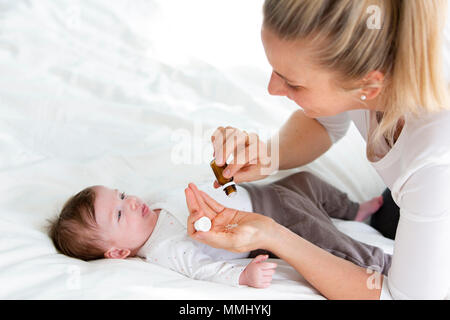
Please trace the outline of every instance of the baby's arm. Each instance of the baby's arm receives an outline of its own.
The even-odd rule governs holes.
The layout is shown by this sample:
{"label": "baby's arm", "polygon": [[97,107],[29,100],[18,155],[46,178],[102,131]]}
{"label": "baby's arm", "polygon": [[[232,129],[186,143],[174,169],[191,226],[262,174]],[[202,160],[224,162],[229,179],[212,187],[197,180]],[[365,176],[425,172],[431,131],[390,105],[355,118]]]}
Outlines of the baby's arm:
{"label": "baby's arm", "polygon": [[240,285],[244,285],[257,288],[267,288],[271,283],[273,274],[275,273],[276,263],[263,262],[269,257],[266,255],[260,255],[255,258],[245,267],[225,261],[214,261],[214,259],[201,253],[197,253],[197,258],[200,258],[197,269],[191,269],[191,277],[200,280],[207,280],[226,284],[230,284],[235,286]]}
{"label": "baby's arm", "polygon": [[267,255],[260,255],[256,257],[245,267],[224,261],[213,261],[212,258],[209,262],[205,261],[198,269],[194,271],[193,278],[201,280],[207,280],[234,285],[244,285],[257,288],[267,288],[271,283],[273,275],[278,264],[274,263],[264,262],[268,257]]}
{"label": "baby's arm", "polygon": [[194,279],[209,281],[235,286],[244,285],[261,288],[265,288],[270,284],[276,264],[272,263],[262,262],[268,257],[264,256],[259,256],[254,259],[246,266],[235,264],[222,259],[220,255],[217,257],[213,257],[208,254],[211,250],[205,250],[205,245],[186,238],[184,239],[173,240],[153,246],[147,260],[169,268]]}

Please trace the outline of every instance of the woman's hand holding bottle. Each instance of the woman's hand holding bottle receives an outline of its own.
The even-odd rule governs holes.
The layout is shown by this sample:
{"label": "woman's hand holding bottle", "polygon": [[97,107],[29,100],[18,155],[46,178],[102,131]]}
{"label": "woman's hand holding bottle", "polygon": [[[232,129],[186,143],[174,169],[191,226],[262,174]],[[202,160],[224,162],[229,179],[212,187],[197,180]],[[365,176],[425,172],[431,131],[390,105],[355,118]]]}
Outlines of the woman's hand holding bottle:
{"label": "woman's hand holding bottle", "polygon": [[[216,129],[211,138],[214,150],[215,161],[218,166],[224,166],[230,155],[233,155],[233,160],[229,163],[223,173],[224,178],[233,178],[234,183],[249,182],[263,179],[278,169],[274,161],[275,152],[272,156],[271,145],[260,140],[259,136],[255,133],[251,133],[231,127],[220,127]],[[216,180],[213,185],[217,189],[220,185]]]}

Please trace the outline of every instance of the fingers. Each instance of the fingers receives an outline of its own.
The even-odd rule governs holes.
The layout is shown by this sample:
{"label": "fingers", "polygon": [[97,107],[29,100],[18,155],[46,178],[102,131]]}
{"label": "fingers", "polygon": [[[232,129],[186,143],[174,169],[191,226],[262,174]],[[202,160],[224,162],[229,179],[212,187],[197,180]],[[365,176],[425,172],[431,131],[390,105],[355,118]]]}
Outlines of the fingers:
{"label": "fingers", "polygon": [[228,158],[233,152],[234,155],[236,148],[245,149],[249,139],[249,135],[244,131],[228,126],[227,128],[221,127],[217,128],[212,135],[211,139],[213,146],[216,163],[219,167],[225,165]]}
{"label": "fingers", "polygon": [[[229,232],[224,232],[219,228],[214,229],[217,224],[220,225],[220,219],[223,215],[217,216],[227,208],[217,202],[206,193],[198,189],[196,185],[192,183],[190,183],[188,188],[185,189],[186,201],[187,202],[190,214],[188,218],[187,228],[188,234],[193,239],[209,245],[216,248],[220,248],[237,252],[233,246],[235,245],[234,234]],[[204,232],[196,231],[194,227],[194,223],[203,216],[206,216],[210,218],[213,225],[212,229],[208,232]]]}
{"label": "fingers", "polygon": [[194,193],[193,192],[190,188],[187,188],[183,191],[185,191],[186,205],[187,203],[188,210],[191,216],[195,216],[199,218],[201,217],[200,209]]}
{"label": "fingers", "polygon": [[273,274],[277,271],[274,269],[266,269],[268,270],[263,270],[263,275],[264,277],[268,277],[272,278]]}
{"label": "fingers", "polygon": [[209,212],[213,215],[212,218],[214,218],[216,214],[221,213],[225,208],[224,206],[219,203],[218,202],[203,191],[198,189],[196,185],[190,182],[189,186],[194,192],[194,193],[202,208],[203,208],[202,205],[206,205],[207,209],[211,211]]}
{"label": "fingers", "polygon": [[275,263],[263,262],[268,259],[269,256],[265,254],[266,255],[259,255],[253,259],[249,265],[246,268],[248,282],[247,285],[257,288],[266,288],[271,285],[272,280],[273,276],[276,271],[277,264]]}
{"label": "fingers", "polygon": [[214,153],[217,165],[221,166],[225,163],[227,158],[224,152],[226,137],[226,128],[222,127],[218,127],[214,132],[211,137],[211,140],[213,145]]}
{"label": "fingers", "polygon": [[256,263],[260,264],[259,267],[260,269],[268,272],[268,274],[272,274],[274,273],[276,268],[277,268],[277,263],[266,262],[262,262],[268,259],[270,257],[267,255],[258,255],[258,256],[254,258],[251,262],[252,263]]}
{"label": "fingers", "polygon": [[255,178],[261,175],[261,173],[260,169],[255,166],[250,165],[246,165],[233,174],[233,181],[238,184],[240,183],[254,181],[259,179]]}
{"label": "fingers", "polygon": [[267,270],[271,269],[275,269],[277,268],[277,264],[275,263],[265,262],[267,263],[263,263],[262,269]]}
{"label": "fingers", "polygon": [[277,264],[273,263],[262,263],[262,266],[260,267],[262,271],[262,284],[265,285],[269,286],[271,283],[274,275],[276,271]]}
{"label": "fingers", "polygon": [[[246,144],[248,137],[247,133],[245,133],[239,130],[235,129],[228,134],[226,138],[225,148],[224,152],[226,156],[225,160],[232,154],[237,156],[238,153],[241,154],[243,153],[244,157],[238,158],[233,158],[233,162],[237,163],[241,163],[241,166],[247,162],[245,156],[245,151],[247,146]],[[225,164],[225,161],[220,163]],[[227,177],[231,177],[230,175]]]}
{"label": "fingers", "polygon": [[268,259],[269,256],[267,255],[258,255],[258,256],[254,258],[251,262],[252,263],[259,263]]}
{"label": "fingers", "polygon": [[[211,207],[205,202],[204,197],[200,192],[200,191],[196,186],[195,184],[191,183],[189,183],[189,189],[193,192],[198,205],[198,210],[204,214],[206,216],[211,219],[211,220],[215,218],[217,212],[212,208],[218,208],[216,207],[220,206],[216,201],[215,206]],[[208,197],[208,201],[211,202],[212,199]],[[218,212],[222,211],[223,209],[223,205],[222,207]],[[206,193],[202,193],[205,194],[206,196]]]}
{"label": "fingers", "polygon": [[218,187],[219,189],[220,185],[217,181],[218,180],[215,180],[213,186],[216,190]]}
{"label": "fingers", "polygon": [[266,288],[270,286],[272,282],[273,278],[273,274],[275,273],[275,270],[271,269],[272,270],[263,270],[261,274],[259,280],[258,278],[257,285],[254,287],[261,288]]}
{"label": "fingers", "polygon": [[262,262],[266,260],[267,260],[269,256],[267,255],[258,255],[258,256],[254,258],[251,262],[252,263],[257,263],[260,265],[258,266],[264,273],[264,275],[271,275],[275,273],[275,269],[277,268],[277,263],[266,262]]}
{"label": "fingers", "polygon": [[257,157],[258,155],[256,151],[250,150],[247,148],[239,151],[235,157],[233,162],[227,165],[226,169],[222,175],[226,178],[230,178],[235,176],[237,172],[239,172],[244,166],[253,165],[251,164],[256,165],[257,163]]}
{"label": "fingers", "polygon": [[216,217],[216,213],[222,212],[225,208],[210,197],[205,193],[199,190],[195,185],[196,184],[191,183],[188,188],[185,189],[185,193],[186,201],[188,208],[189,214],[187,222],[187,232],[189,236],[195,235],[196,231],[194,225],[197,220],[204,216],[208,217],[214,224],[214,218]]}
{"label": "fingers", "polygon": [[200,195],[201,193],[202,198],[207,205],[217,214],[222,212],[225,208],[225,207],[212,198],[206,193],[200,190],[199,189]]}
{"label": "fingers", "polygon": [[186,188],[185,191],[185,196],[188,209],[188,210],[190,214],[188,217],[187,225],[187,229],[188,235],[192,235],[195,232],[194,223],[203,216],[203,214],[199,209],[197,201],[193,192],[190,188]]}

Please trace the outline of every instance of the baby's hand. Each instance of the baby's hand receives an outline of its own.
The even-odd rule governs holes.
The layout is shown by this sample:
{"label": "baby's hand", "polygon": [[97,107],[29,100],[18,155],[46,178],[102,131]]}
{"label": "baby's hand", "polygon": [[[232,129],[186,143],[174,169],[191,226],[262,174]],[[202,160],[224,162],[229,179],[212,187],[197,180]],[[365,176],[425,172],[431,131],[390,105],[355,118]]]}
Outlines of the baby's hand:
{"label": "baby's hand", "polygon": [[257,288],[266,288],[271,285],[272,277],[275,272],[277,265],[276,263],[262,262],[268,259],[268,255],[259,255],[250,262],[241,274],[239,281],[239,284]]}

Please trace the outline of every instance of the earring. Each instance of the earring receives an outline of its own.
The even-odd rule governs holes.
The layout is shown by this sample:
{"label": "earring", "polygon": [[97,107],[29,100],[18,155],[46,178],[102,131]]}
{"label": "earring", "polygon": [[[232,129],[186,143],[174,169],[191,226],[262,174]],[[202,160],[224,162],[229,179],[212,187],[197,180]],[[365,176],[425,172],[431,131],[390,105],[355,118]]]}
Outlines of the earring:
{"label": "earring", "polygon": [[362,95],[361,98],[362,101],[364,101],[368,98],[367,97],[366,95]]}

